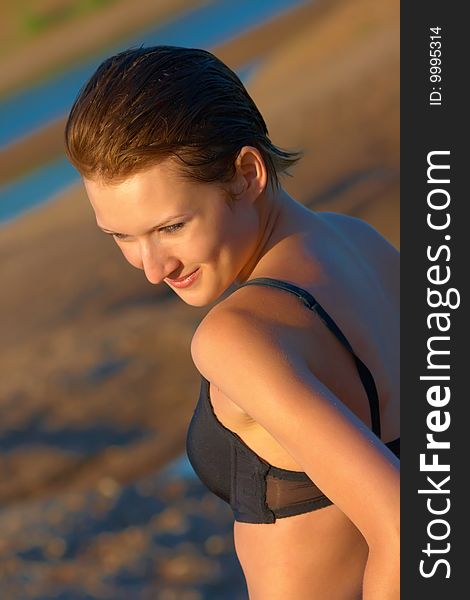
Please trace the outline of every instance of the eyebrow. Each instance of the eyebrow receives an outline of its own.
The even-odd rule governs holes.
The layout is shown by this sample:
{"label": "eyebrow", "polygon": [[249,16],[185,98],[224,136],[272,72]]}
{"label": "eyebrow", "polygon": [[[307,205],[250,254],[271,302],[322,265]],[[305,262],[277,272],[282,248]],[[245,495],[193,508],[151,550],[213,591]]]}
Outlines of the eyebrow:
{"label": "eyebrow", "polygon": [[[150,233],[156,229],[160,228],[164,226],[173,220],[185,216],[184,214],[179,214],[181,215],[175,215],[166,219],[162,222],[148,230],[148,231],[143,233]],[[124,233],[112,231],[102,227],[98,222],[97,224],[98,228],[102,230],[104,233],[111,234],[126,235],[124,236],[130,235]]]}

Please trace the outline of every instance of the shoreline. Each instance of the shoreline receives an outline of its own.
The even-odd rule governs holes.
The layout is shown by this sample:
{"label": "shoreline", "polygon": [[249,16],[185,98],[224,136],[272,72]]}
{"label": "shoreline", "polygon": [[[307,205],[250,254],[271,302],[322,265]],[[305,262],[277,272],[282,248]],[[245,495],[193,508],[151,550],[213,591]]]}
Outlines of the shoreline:
{"label": "shoreline", "polygon": [[[142,467],[150,470],[184,451],[184,433],[195,405],[199,381],[188,353],[191,335],[205,311],[184,305],[171,293],[150,284],[119,256],[119,250],[98,231],[80,183],[0,229],[3,293],[0,297],[0,314],[15,316],[4,320],[2,331],[5,343],[0,350],[0,359],[8,376],[0,380],[0,406],[4,415],[3,431],[20,430],[33,426],[42,428],[47,443],[49,430],[92,430],[97,422],[109,424],[111,447],[115,428],[129,427],[147,429],[159,434],[168,430],[168,438],[160,437],[160,445],[130,446],[89,458],[81,470],[61,452],[33,446],[31,452],[13,451],[9,457],[10,475],[2,491],[11,498],[22,489],[22,495],[62,483],[95,485],[97,478],[116,469],[116,456],[121,456],[129,476]],[[265,61],[250,83],[250,92],[267,121],[272,142],[284,148],[303,146],[307,152],[294,171],[294,177],[282,180],[288,193],[314,210],[349,213],[373,224],[394,246],[399,247],[399,65],[398,24],[394,0],[377,5],[373,0],[335,0],[334,9],[318,13],[280,43],[270,34],[260,41],[252,31],[252,43],[265,47]],[[232,40],[227,45],[225,60],[256,51]],[[102,378],[96,384],[96,370],[102,369]],[[35,470],[31,471],[31,456],[35,457]]]}
{"label": "shoreline", "polygon": [[[0,57],[0,68],[2,75],[0,82],[0,97],[5,98],[25,89],[45,77],[63,70],[94,55],[117,41],[140,31],[150,21],[166,21],[178,16],[182,12],[208,4],[210,0],[146,0],[138,0],[138,10],[129,11],[127,0],[120,0],[81,16],[75,17],[73,21],[65,21],[60,26],[50,30],[40,37],[33,38],[25,41],[20,48],[14,46],[10,51]],[[82,35],[82,28],[86,28],[87,36]],[[28,65],[28,73],[24,72],[24,65]],[[60,13],[60,5],[55,9]],[[55,18],[52,11],[50,17]]]}
{"label": "shoreline", "polygon": [[[281,44],[288,42],[291,36],[297,34],[310,20],[315,18],[326,10],[330,11],[334,8],[325,0],[317,0],[317,2],[301,5],[290,10],[285,14],[274,17],[261,25],[243,33],[233,39],[219,45],[211,50],[218,57],[233,69],[239,69],[244,65],[268,55],[274,49]],[[50,161],[61,156],[64,152],[63,135],[66,119],[64,115],[27,134],[0,148],[0,185],[5,184]],[[333,0],[332,4],[338,1]]]}

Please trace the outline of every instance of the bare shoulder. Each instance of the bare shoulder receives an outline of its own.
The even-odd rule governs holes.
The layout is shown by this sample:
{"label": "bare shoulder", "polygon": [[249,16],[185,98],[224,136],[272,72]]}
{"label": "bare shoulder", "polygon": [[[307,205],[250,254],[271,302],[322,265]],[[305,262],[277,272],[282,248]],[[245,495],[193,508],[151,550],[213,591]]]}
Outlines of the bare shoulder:
{"label": "bare shoulder", "polygon": [[379,271],[387,273],[389,277],[399,279],[400,257],[400,253],[378,230],[369,223],[359,218],[344,214],[326,212],[321,214],[325,216],[326,220],[335,228],[337,232],[359,249],[362,255],[372,262]]}
{"label": "bare shoulder", "polygon": [[[261,317],[253,309],[249,309],[239,302],[227,300],[213,307],[207,314],[196,329],[191,342],[191,356],[196,367],[203,376],[211,381],[218,380],[221,384],[223,379],[224,363],[216,359],[216,355],[220,356],[221,352],[225,352],[229,348],[241,352],[251,351],[255,357],[260,355],[261,348],[257,348],[260,352],[253,351],[256,346],[270,347],[272,350],[282,348],[287,352],[286,344],[283,340],[280,329],[270,320]],[[233,356],[233,360],[226,363],[227,369],[236,368],[238,356]],[[218,366],[215,373],[213,368],[216,363]]]}
{"label": "bare shoulder", "polygon": [[368,222],[353,216],[345,214],[328,212],[325,212],[320,214],[326,217],[331,223],[341,228],[342,232],[350,236],[355,240],[363,240],[369,243],[373,243],[384,251],[395,257],[399,257],[399,251],[374,227]]}

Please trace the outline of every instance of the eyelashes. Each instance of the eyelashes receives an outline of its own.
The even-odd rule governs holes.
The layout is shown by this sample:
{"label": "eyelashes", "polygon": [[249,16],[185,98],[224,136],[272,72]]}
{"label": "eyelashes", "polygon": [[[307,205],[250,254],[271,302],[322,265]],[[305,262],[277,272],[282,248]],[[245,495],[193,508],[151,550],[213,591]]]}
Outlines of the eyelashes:
{"label": "eyelashes", "polygon": [[185,224],[181,222],[173,225],[167,226],[161,229],[161,230],[166,232],[169,233],[175,233],[175,232],[180,230],[184,225]]}
{"label": "eyelashes", "polygon": [[[181,228],[186,224],[182,222],[175,224],[163,227],[159,229],[159,231],[171,234],[175,233],[181,230]],[[116,234],[111,234],[114,238],[119,240],[122,241],[126,241],[129,237],[125,234],[114,233]]]}

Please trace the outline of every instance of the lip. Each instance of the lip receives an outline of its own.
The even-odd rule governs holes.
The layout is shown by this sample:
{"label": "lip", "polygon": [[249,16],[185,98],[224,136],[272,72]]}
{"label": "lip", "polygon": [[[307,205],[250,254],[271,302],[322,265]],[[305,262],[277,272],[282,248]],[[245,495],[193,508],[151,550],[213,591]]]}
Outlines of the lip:
{"label": "lip", "polygon": [[171,279],[165,278],[164,282],[166,282],[172,286],[178,288],[185,288],[190,286],[198,277],[200,272],[200,268],[198,268],[187,276],[183,277],[185,278]]}

